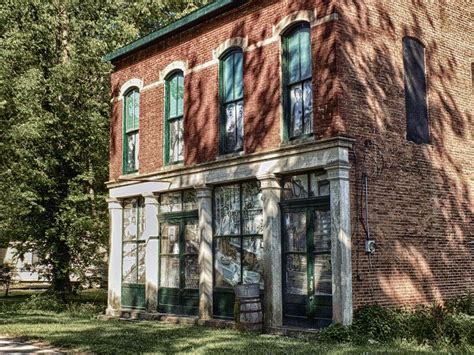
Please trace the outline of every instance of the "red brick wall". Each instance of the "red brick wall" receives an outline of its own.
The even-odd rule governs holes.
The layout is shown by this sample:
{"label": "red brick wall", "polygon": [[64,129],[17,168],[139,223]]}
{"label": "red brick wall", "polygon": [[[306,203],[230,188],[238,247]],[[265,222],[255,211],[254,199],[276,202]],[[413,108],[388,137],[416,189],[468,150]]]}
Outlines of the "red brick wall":
{"label": "red brick wall", "polygon": [[[315,136],[321,138],[338,135],[346,135],[356,138],[352,159],[351,184],[353,244],[353,299],[356,307],[364,303],[377,302],[384,305],[402,305],[445,300],[474,287],[472,278],[474,249],[473,204],[474,149],[471,76],[470,71],[474,45],[465,8],[446,1],[410,0],[375,1],[342,0],[336,2],[340,20],[313,27],[312,32]],[[212,50],[228,38],[248,35],[249,46],[272,36],[272,27],[286,15],[296,10],[317,8],[319,19],[334,12],[332,1],[267,1],[252,2],[139,52],[116,63],[116,69],[112,76],[112,86],[115,94],[128,79],[139,78],[147,85],[159,80],[159,72],[174,60],[187,60],[189,69],[212,60]],[[245,149],[247,153],[277,148],[280,143],[280,44],[275,43],[244,54]],[[185,76],[185,165],[191,165],[215,159],[218,153],[218,65]],[[402,38],[406,35],[417,37],[426,45],[426,58],[429,116],[432,145],[417,145],[407,142],[403,79]],[[140,141],[140,173],[158,172],[163,166],[163,86],[158,86],[141,94]],[[115,100],[112,113],[110,179],[116,179],[121,174],[122,144],[121,103]],[[361,181],[364,173],[369,174],[369,226],[378,247],[370,266],[364,250],[364,232],[360,218],[363,212]]]}
{"label": "red brick wall", "polygon": [[[341,84],[340,112],[345,132],[356,139],[355,154],[352,159],[353,275],[353,298],[356,306],[369,302],[377,302],[383,305],[413,304],[423,302],[441,302],[474,287],[472,275],[474,271],[473,177],[474,173],[473,100],[470,76],[470,63],[473,59],[474,42],[468,16],[463,5],[447,1],[372,1],[339,1],[342,18],[339,22],[338,62]],[[426,45],[426,64],[428,91],[429,123],[432,143],[428,145],[416,145],[406,141],[406,122],[403,77],[402,40],[403,36],[414,36]],[[369,226],[377,245],[371,268],[364,250],[364,230],[358,218],[361,212],[360,182],[364,171],[369,174]],[[366,149],[363,142],[369,138],[371,146]]]}
{"label": "red brick wall", "polygon": [[[317,17],[321,18],[332,13],[334,9],[331,1],[314,0],[286,1],[267,0],[250,2],[191,29],[157,43],[115,63],[115,70],[111,77],[113,91],[117,97],[121,86],[130,79],[137,78],[143,80],[145,86],[159,80],[159,73],[170,63],[177,60],[187,61],[189,70],[212,59],[212,51],[227,39],[234,37],[248,37],[248,46],[273,36],[273,26],[290,13],[300,10],[317,10]],[[280,144],[281,97],[280,80],[280,43],[276,42],[244,53],[244,134],[245,153],[250,153],[277,148]],[[185,76],[185,164],[189,166],[198,163],[215,160],[218,154],[218,64],[201,70],[192,72]],[[334,23],[326,23],[312,29],[313,62],[314,72],[313,79],[315,91],[314,102],[315,133],[318,138],[332,135],[336,130],[332,128],[333,112],[336,108],[336,91],[331,79],[336,78],[335,44],[336,32]],[[164,98],[163,85],[141,92],[140,117],[140,173],[158,172],[163,166],[163,134]],[[110,158],[110,179],[115,181],[121,174],[122,146],[122,110],[120,101],[114,100],[112,114]]]}

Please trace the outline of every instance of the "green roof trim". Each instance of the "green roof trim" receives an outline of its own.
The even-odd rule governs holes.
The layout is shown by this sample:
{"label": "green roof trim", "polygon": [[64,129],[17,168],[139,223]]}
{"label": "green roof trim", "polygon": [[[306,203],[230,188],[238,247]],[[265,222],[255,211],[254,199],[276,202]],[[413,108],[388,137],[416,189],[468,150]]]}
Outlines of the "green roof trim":
{"label": "green roof trim", "polygon": [[198,9],[176,21],[151,33],[132,42],[125,46],[105,55],[103,58],[104,61],[111,61],[116,60],[132,53],[149,45],[153,42],[175,33],[180,30],[184,30],[197,24],[207,19],[219,11],[221,13],[226,10],[241,4],[247,0],[216,0]]}

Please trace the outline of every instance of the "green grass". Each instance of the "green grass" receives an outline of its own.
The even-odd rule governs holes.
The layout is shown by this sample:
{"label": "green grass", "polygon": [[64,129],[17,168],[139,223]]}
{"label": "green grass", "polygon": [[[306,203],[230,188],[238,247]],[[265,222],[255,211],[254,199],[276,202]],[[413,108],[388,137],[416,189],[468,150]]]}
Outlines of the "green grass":
{"label": "green grass", "polygon": [[[161,322],[103,321],[82,317],[66,312],[52,312],[29,310],[22,310],[14,306],[11,299],[7,300],[0,298],[0,335],[4,335],[44,341],[57,347],[79,351],[102,353],[130,353],[153,352],[160,353],[183,352],[219,354],[224,353],[260,354],[295,353],[331,353],[390,352],[473,351],[474,349],[454,349],[446,348],[434,349],[428,346],[422,346],[403,341],[392,344],[374,344],[361,346],[347,343],[337,344],[320,343],[316,339],[304,338],[300,339],[251,333],[243,333],[233,330],[214,329],[196,326],[174,325]],[[83,291],[74,301],[79,302],[88,301],[104,305],[105,292],[91,291]],[[24,293],[13,292],[12,299],[23,300]]]}

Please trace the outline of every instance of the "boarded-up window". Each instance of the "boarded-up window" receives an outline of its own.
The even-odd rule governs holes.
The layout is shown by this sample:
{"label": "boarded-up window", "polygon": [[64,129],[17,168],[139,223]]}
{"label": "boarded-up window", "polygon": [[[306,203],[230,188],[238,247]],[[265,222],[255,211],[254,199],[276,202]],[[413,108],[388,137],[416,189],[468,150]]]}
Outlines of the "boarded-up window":
{"label": "boarded-up window", "polygon": [[407,128],[407,140],[412,141],[418,144],[429,143],[429,133],[427,103],[427,89],[425,73],[425,50],[422,44],[414,38],[406,37],[403,40],[403,58],[405,74],[404,76]]}

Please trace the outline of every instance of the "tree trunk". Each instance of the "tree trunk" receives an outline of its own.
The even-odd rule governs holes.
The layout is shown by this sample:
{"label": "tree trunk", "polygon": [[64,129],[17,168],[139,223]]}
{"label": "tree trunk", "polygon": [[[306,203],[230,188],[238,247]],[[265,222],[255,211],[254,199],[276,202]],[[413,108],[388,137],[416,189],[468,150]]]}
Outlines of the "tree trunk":
{"label": "tree trunk", "polygon": [[71,294],[72,290],[72,286],[70,278],[70,268],[71,256],[69,248],[66,242],[62,240],[58,241],[56,253],[52,254],[53,261],[54,259],[52,274],[52,283],[51,288],[54,293],[65,303],[67,301],[67,297]]}

